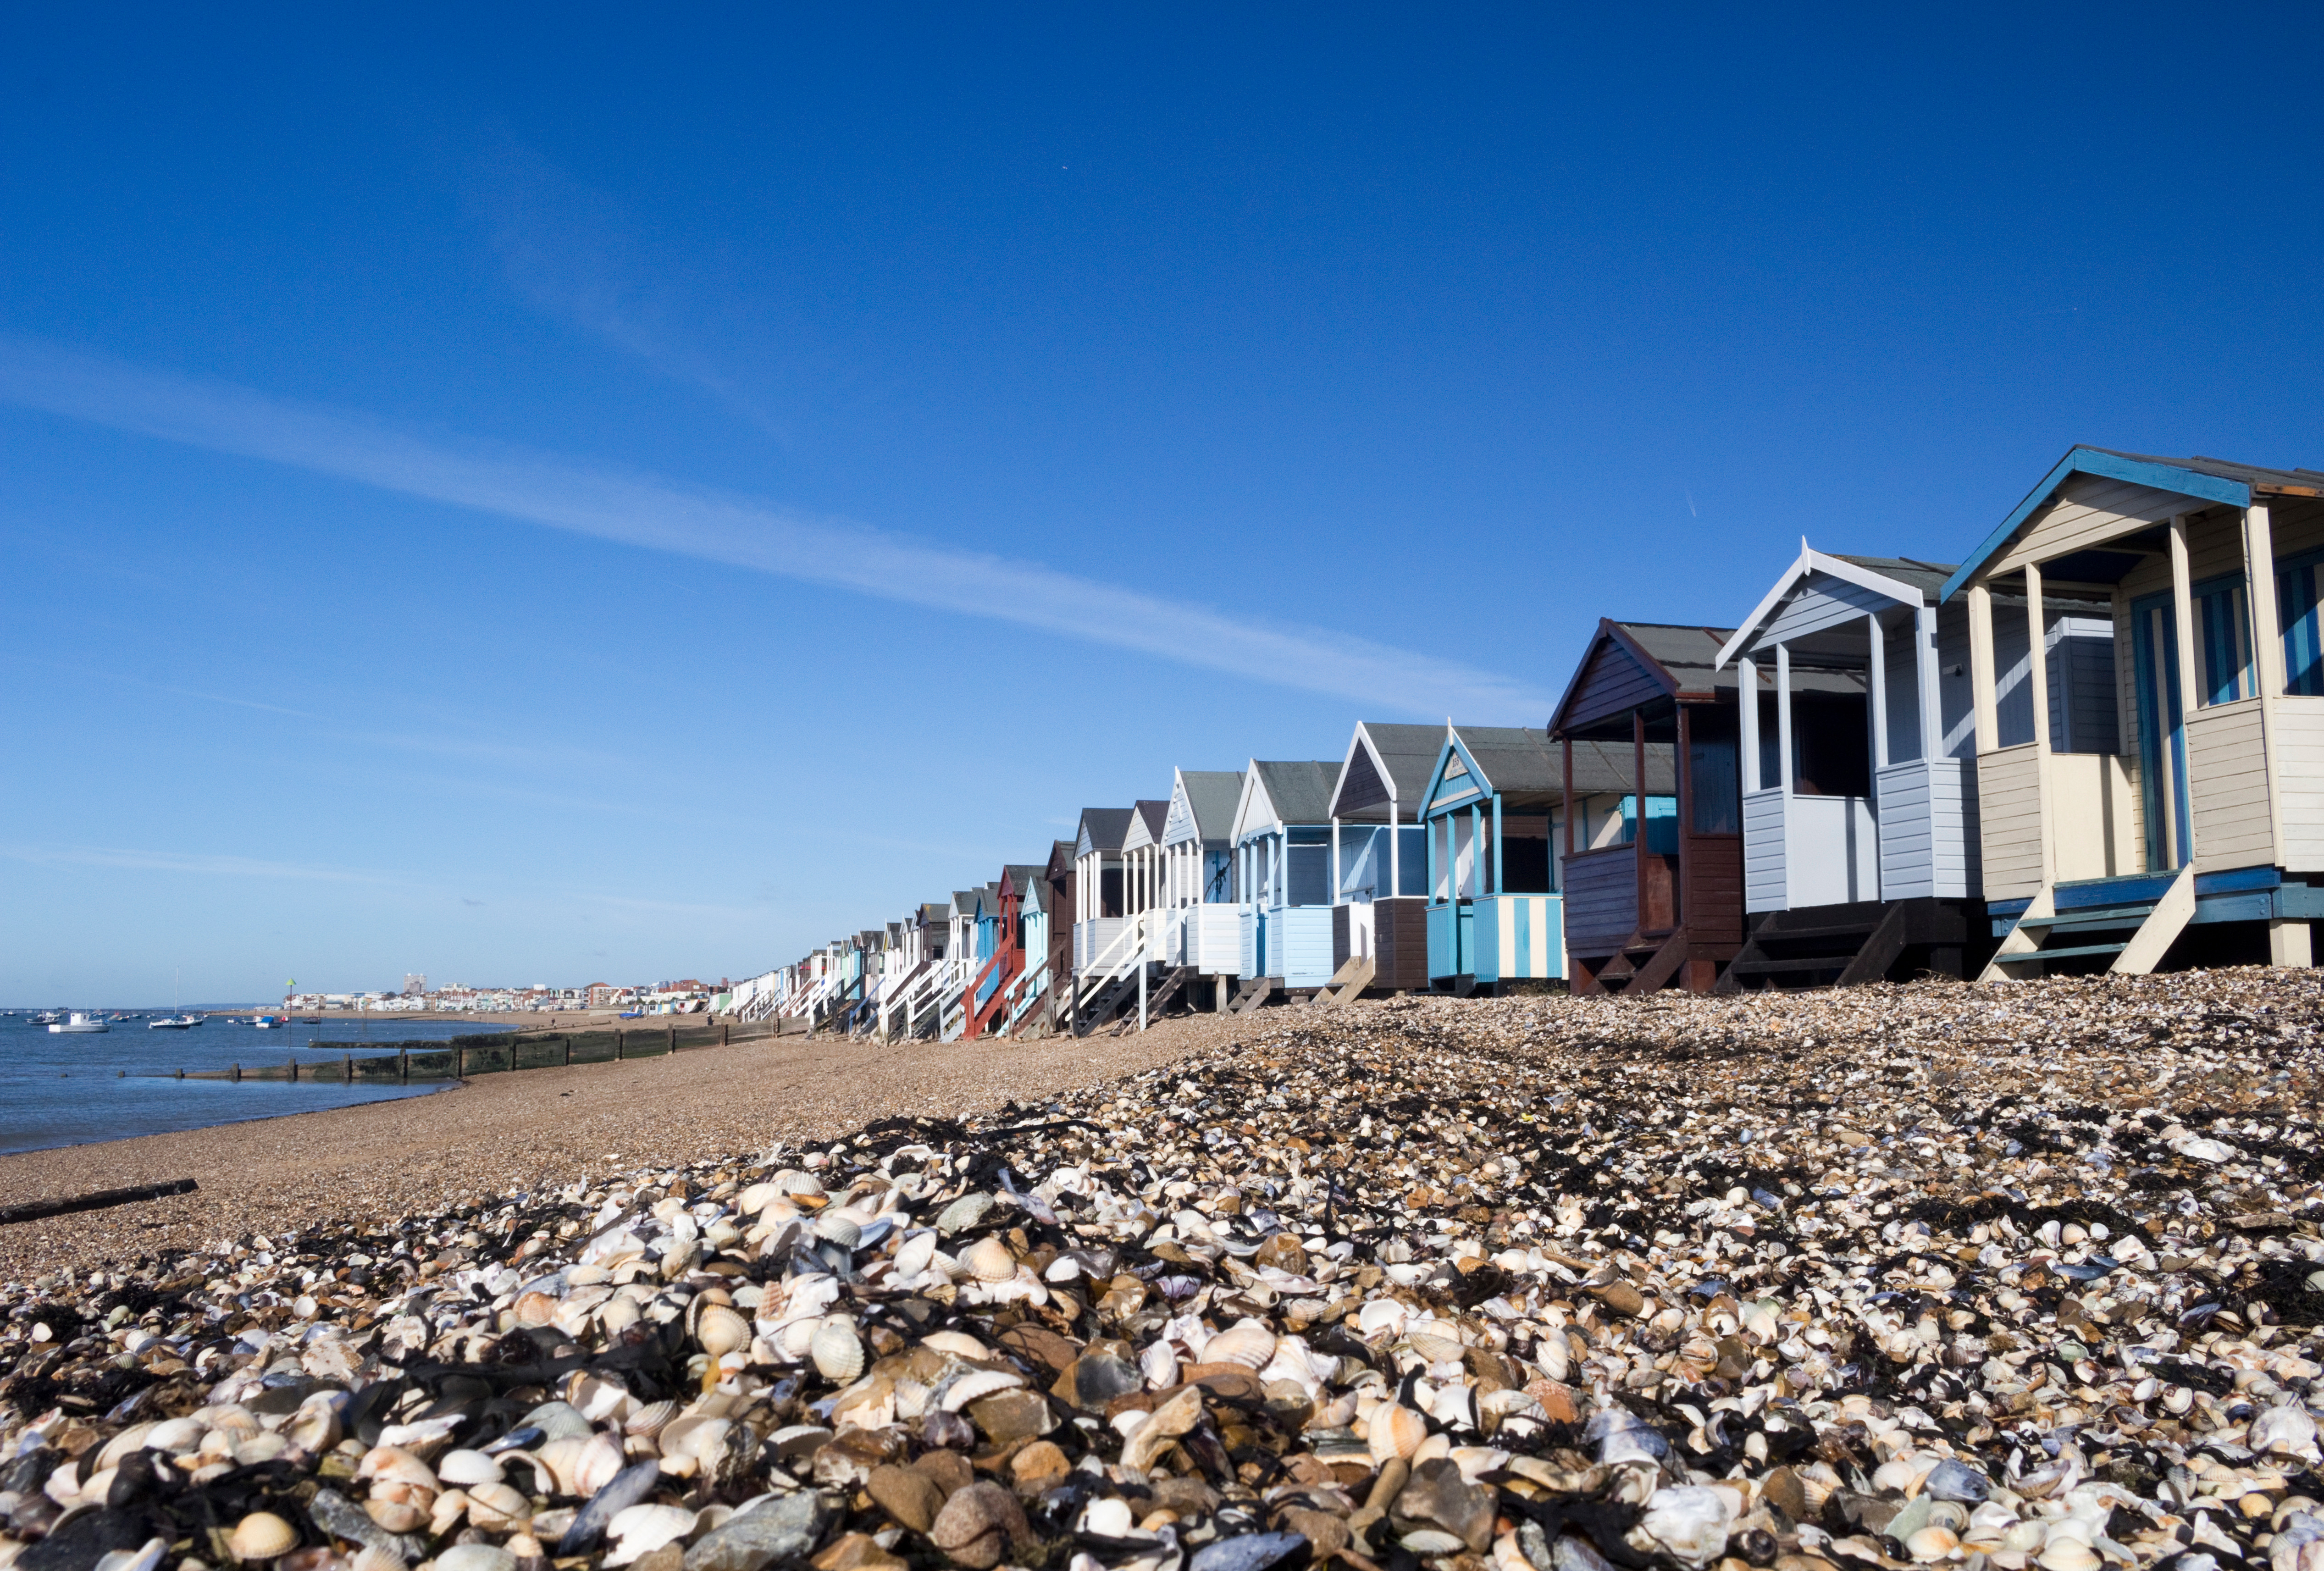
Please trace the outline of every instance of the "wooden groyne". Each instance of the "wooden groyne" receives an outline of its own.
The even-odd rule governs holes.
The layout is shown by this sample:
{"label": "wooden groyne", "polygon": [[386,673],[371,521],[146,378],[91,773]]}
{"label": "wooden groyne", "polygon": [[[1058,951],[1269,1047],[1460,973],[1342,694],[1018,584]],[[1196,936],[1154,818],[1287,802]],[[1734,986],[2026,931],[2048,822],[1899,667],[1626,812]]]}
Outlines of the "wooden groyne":
{"label": "wooden groyne", "polygon": [[182,1069],[164,1077],[229,1081],[281,1081],[385,1086],[460,1079],[483,1075],[651,1058],[776,1036],[772,1022],[720,1022],[697,1026],[646,1026],[547,1033],[482,1033],[444,1040],[364,1044],[360,1054],[345,1042],[309,1041],[309,1049],[336,1056],[291,1057],[287,1062],[231,1066],[222,1069]]}

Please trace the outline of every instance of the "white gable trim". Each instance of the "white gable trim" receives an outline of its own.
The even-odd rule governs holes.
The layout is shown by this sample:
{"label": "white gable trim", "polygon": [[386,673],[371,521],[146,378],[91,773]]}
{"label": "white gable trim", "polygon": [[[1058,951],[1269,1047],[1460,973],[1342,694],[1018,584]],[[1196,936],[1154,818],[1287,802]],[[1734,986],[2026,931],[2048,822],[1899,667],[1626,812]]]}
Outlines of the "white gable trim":
{"label": "white gable trim", "polygon": [[1716,655],[1714,669],[1724,669],[1754,639],[1794,588],[1814,573],[1823,573],[1877,593],[1904,605],[1918,607],[1930,604],[1928,597],[1916,588],[1853,563],[1812,550],[1803,535],[1801,543],[1801,554]]}

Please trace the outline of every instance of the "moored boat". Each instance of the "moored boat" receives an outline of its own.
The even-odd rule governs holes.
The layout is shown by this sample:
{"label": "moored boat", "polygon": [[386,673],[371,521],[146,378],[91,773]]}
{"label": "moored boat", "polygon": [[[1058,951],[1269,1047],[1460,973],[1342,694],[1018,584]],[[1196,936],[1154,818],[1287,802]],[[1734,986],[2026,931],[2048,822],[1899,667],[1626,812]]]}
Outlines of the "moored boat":
{"label": "moored boat", "polygon": [[109,1032],[110,1026],[102,1015],[96,1015],[75,1012],[63,1021],[50,1023],[46,1029],[52,1033],[78,1034],[94,1034]]}

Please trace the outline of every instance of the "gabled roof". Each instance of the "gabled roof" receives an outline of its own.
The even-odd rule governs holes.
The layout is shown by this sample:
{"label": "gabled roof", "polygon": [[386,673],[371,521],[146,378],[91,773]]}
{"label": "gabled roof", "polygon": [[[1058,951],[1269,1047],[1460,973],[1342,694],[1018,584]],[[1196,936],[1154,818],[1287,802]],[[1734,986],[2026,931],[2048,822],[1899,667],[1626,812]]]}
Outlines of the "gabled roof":
{"label": "gabled roof", "polygon": [[1167,846],[1191,842],[1222,843],[1230,837],[1242,787],[1243,772],[1176,770],[1173,794],[1161,843]]}
{"label": "gabled roof", "polygon": [[1171,803],[1167,799],[1139,799],[1133,804],[1130,818],[1121,841],[1124,851],[1161,844],[1164,827]]}
{"label": "gabled roof", "polygon": [[1435,762],[1444,739],[1444,726],[1364,721],[1356,725],[1327,809],[1329,816],[1345,818],[1394,803],[1398,807],[1398,817],[1409,820]]}
{"label": "gabled roof", "polygon": [[1800,553],[1744,622],[1718,651],[1714,664],[1724,669],[1778,615],[1800,586],[1820,573],[1893,604],[1917,606],[1934,604],[1950,566],[1920,563],[1904,559],[1839,556],[1814,550],[1803,536]]}
{"label": "gabled roof", "polygon": [[1074,873],[1074,864],[1076,853],[1075,841],[1068,839],[1053,839],[1045,876],[1054,879],[1070,878]]}
{"label": "gabled roof", "polygon": [[1081,814],[1075,845],[1075,857],[1097,854],[1113,854],[1120,851],[1133,809],[1130,808],[1085,808]]}
{"label": "gabled roof", "polygon": [[1013,893],[1033,909],[1047,910],[1049,891],[1045,866],[1035,864],[1005,864],[1001,883],[1004,892]]}
{"label": "gabled roof", "polygon": [[1314,826],[1328,824],[1330,797],[1340,767],[1336,762],[1319,761],[1252,761],[1248,769],[1231,833],[1236,841],[1268,824]]}
{"label": "gabled roof", "polygon": [[2077,445],[2044,477],[1944,583],[1940,597],[1949,601],[1989,561],[2005,550],[2020,529],[2076,475],[2091,475],[2187,496],[2206,504],[2247,509],[2261,495],[2324,496],[2324,473],[2307,468],[2273,469],[2202,457],[2181,458],[2142,455]]}
{"label": "gabled roof", "polygon": [[[1529,728],[1460,726],[1448,729],[1417,806],[1425,817],[1502,797],[1506,805],[1542,807],[1562,799],[1564,788],[1564,763],[1562,746],[1552,743],[1546,733]],[[1631,748],[1586,741],[1573,744],[1574,790],[1579,796],[1629,791],[1636,761]],[[1649,750],[1649,792],[1653,791],[1657,762],[1663,776],[1670,775],[1666,747]]]}
{"label": "gabled roof", "polygon": [[1618,622],[1602,618],[1546,728],[1551,736],[1624,710],[1654,695],[1697,702],[1709,701],[1737,688],[1736,672],[1718,669],[1719,651],[1734,631],[1694,625]]}

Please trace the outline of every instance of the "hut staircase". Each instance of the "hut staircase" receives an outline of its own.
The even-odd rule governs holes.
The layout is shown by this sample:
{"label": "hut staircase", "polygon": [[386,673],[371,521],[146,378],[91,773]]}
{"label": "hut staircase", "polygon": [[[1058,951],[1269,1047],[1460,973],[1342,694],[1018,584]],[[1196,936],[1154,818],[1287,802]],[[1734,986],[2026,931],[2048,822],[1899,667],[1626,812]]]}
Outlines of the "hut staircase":
{"label": "hut staircase", "polygon": [[1676,975],[1680,967],[1689,957],[1691,947],[1684,927],[1653,935],[1636,930],[1598,974],[1597,984],[1602,990],[1625,993],[1646,993],[1659,990]]}
{"label": "hut staircase", "polygon": [[1161,1013],[1165,1009],[1189,994],[1196,972],[1193,966],[1180,966],[1167,969],[1149,989],[1147,1003],[1147,1009],[1149,1019]]}
{"label": "hut staircase", "polygon": [[2171,872],[2044,885],[2015,921],[1979,980],[2039,977],[2052,962],[2109,957],[2107,971],[2123,975],[2151,973],[2194,916],[2197,904],[2193,867]]}
{"label": "hut staircase", "polygon": [[1225,1012],[1231,1015],[1249,1014],[1262,1007],[1281,986],[1281,978],[1261,976],[1244,980],[1235,994],[1228,1003]]}
{"label": "hut staircase", "polygon": [[1008,1006],[1001,1026],[1001,1035],[1017,1035],[1021,1023],[1036,1010],[1049,991],[1049,973],[1047,960],[1019,972],[1001,993]]}
{"label": "hut staircase", "polygon": [[1316,1005],[1336,1009],[1354,1001],[1372,982],[1376,975],[1376,960],[1370,956],[1354,956],[1342,965],[1314,1002]]}
{"label": "hut staircase", "polygon": [[1111,1021],[1125,1003],[1134,1000],[1142,968],[1142,962],[1115,975],[1093,990],[1077,1007],[1074,1030],[1076,1037],[1084,1037]]}

